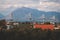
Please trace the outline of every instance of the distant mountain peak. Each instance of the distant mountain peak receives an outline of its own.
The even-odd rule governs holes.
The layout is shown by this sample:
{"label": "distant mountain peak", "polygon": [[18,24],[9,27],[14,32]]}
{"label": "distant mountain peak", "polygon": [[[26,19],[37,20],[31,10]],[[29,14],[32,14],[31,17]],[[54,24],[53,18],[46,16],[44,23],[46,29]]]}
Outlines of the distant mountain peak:
{"label": "distant mountain peak", "polygon": [[[49,20],[49,18],[53,17],[51,16],[56,16],[56,19],[59,20],[60,20],[60,15],[59,17],[60,13],[58,12],[48,12],[40,11],[36,9],[35,9],[24,7],[21,8],[18,8],[12,12],[13,16],[13,20],[16,21],[29,21],[31,20],[27,20],[29,19],[28,15],[30,12],[32,15],[32,19],[34,19],[36,21],[43,21],[41,20],[37,20],[38,18],[42,16],[42,14],[44,14],[46,19],[48,19],[46,20],[45,21]],[[58,14],[57,15],[57,13],[58,13]],[[28,17],[28,18],[27,18],[27,17]]]}

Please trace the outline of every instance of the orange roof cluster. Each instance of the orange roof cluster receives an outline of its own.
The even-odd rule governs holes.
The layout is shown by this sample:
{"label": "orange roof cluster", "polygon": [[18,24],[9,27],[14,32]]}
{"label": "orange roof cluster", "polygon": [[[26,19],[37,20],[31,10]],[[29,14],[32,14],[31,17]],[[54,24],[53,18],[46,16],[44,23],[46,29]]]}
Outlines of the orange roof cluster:
{"label": "orange roof cluster", "polygon": [[44,29],[48,29],[53,30],[54,29],[54,25],[52,24],[34,24],[34,28],[40,28],[44,30]]}

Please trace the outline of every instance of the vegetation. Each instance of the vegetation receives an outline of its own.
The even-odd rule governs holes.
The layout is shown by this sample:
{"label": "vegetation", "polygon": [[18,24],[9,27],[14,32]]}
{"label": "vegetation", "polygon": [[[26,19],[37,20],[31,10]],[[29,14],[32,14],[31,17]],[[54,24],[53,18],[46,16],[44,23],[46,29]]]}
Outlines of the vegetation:
{"label": "vegetation", "polygon": [[50,31],[52,30],[47,30],[35,29],[31,28],[33,29],[26,29],[22,30],[24,29],[14,28],[16,29],[6,30],[0,29],[0,40],[60,40],[60,30],[56,30]]}
{"label": "vegetation", "polygon": [[5,20],[0,20],[0,26],[5,26],[6,22]]}
{"label": "vegetation", "polygon": [[[5,20],[1,20],[3,21],[0,21],[0,40],[60,40],[60,29],[56,30],[48,30],[50,29],[43,30],[39,28],[31,28],[34,26],[29,23],[21,23],[18,25],[13,26],[15,25],[12,26],[15,28],[12,29],[8,29],[8,30],[4,28],[2,28],[6,26],[5,22],[6,24]],[[46,24],[50,24],[48,21]],[[17,27],[15,27],[15,26],[16,26]]]}

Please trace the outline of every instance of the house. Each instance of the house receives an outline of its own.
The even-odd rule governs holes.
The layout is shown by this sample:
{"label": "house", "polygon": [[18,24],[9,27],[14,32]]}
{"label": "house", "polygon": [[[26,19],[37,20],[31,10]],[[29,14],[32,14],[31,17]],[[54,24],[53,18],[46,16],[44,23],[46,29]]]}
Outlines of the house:
{"label": "house", "polygon": [[39,24],[35,23],[33,26],[33,28],[40,28],[44,30],[44,29],[48,29],[53,30],[54,28],[54,24]]}

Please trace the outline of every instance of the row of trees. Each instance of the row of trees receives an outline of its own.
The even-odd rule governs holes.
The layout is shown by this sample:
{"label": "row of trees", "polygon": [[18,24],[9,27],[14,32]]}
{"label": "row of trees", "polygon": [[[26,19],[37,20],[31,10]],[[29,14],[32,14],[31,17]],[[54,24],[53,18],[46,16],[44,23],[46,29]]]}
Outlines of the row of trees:
{"label": "row of trees", "polygon": [[0,20],[0,26],[5,26],[6,25],[6,21],[4,20]]}
{"label": "row of trees", "polygon": [[17,28],[16,29],[8,30],[0,30],[0,40],[60,40],[60,30],[56,30],[50,31],[52,30],[47,30],[35,29],[31,28],[33,29],[23,29],[25,30]]}

